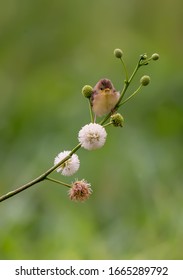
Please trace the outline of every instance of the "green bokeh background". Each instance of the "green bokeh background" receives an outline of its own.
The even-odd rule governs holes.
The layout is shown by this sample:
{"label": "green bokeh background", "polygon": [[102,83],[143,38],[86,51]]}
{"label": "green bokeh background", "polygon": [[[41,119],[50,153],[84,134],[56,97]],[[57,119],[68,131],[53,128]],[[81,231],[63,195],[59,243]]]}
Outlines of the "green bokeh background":
{"label": "green bokeh background", "polygon": [[150,55],[155,52],[160,53],[160,60],[140,70],[130,90],[136,87],[141,76],[146,74],[151,76],[151,84],[130,102],[120,109],[125,119],[125,126],[121,129],[109,127],[107,141],[103,149],[91,152],[81,149],[78,152],[81,164],[78,174],[66,179],[55,173],[54,178],[63,179],[69,183],[76,178],[84,178],[92,184],[93,192],[91,199],[84,203],[74,203],[68,199],[66,188],[49,182],[39,184],[0,204],[0,259],[183,259],[183,177],[182,173],[183,159],[182,152],[183,130],[183,62],[182,58],[183,42],[183,5],[181,0],[156,0],[152,1],[138,0],[95,0],[91,1],[51,0],[0,0],[0,157],[1,161],[0,176],[0,194],[3,194],[39,175],[53,165],[54,158],[60,151],[72,149],[77,143],[77,134],[80,128],[89,121],[88,102],[81,96],[81,88],[86,84],[94,85],[101,78],[106,77],[112,80],[117,90],[122,88],[124,78],[119,61],[113,55],[114,48],[122,48],[128,69],[132,71],[140,55],[146,52]]}

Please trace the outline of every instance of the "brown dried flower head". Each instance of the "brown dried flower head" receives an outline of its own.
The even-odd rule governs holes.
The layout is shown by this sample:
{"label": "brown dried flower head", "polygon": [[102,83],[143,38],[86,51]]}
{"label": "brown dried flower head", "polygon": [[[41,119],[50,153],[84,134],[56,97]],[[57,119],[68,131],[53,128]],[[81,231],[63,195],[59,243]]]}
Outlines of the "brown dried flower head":
{"label": "brown dried flower head", "polygon": [[80,181],[74,181],[76,182],[72,183],[72,186],[69,191],[69,196],[71,200],[76,201],[84,201],[88,199],[92,192],[92,188],[91,190],[90,185],[91,184],[87,183],[84,179]]}

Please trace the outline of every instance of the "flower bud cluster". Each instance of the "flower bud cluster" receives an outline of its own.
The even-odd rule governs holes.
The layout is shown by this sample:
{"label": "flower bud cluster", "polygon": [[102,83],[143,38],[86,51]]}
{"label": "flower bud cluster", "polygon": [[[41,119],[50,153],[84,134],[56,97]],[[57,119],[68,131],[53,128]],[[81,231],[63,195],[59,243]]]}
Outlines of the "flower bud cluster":
{"label": "flower bud cluster", "polygon": [[85,85],[82,89],[82,95],[83,93],[84,97],[89,98],[91,97],[93,90],[93,88],[89,85]]}
{"label": "flower bud cluster", "polygon": [[123,127],[124,120],[123,116],[119,113],[117,113],[111,116],[111,120],[112,124],[116,127]]}

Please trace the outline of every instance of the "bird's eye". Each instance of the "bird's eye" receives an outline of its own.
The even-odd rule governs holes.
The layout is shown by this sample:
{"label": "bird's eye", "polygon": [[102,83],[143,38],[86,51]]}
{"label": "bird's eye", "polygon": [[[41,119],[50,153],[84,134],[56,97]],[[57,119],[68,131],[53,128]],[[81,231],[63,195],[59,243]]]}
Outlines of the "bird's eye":
{"label": "bird's eye", "polygon": [[103,90],[103,87],[100,87],[100,90]]}

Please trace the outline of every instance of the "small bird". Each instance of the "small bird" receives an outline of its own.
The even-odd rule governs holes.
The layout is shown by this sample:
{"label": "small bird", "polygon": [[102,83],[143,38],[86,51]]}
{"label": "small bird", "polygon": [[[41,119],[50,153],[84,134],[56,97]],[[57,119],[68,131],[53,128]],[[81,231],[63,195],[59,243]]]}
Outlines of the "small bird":
{"label": "small bird", "polygon": [[99,80],[93,89],[93,91],[90,100],[92,108],[93,113],[94,111],[95,117],[98,116],[100,117],[111,112],[112,112],[120,97],[120,93],[116,91],[112,83],[109,79],[103,79]]}

